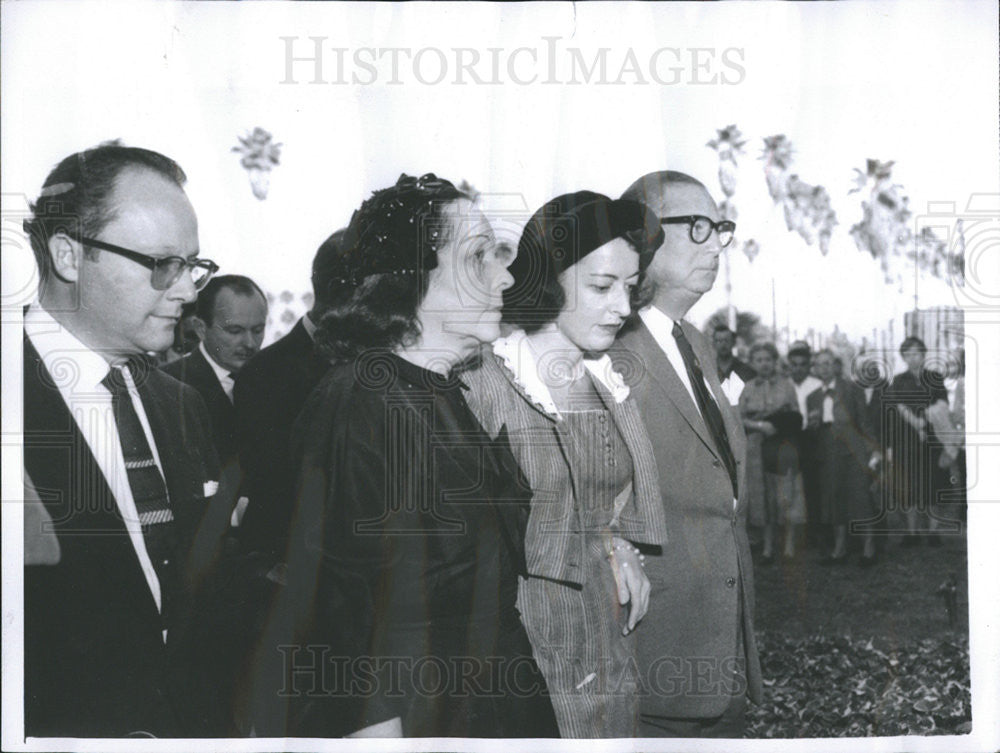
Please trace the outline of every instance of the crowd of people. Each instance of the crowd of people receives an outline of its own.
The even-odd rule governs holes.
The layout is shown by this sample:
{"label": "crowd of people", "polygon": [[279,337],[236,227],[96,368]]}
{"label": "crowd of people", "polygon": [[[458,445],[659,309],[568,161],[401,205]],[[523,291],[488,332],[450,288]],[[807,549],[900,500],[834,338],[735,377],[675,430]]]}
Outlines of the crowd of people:
{"label": "crowd of people", "polygon": [[827,347],[814,352],[805,341],[792,342],[783,361],[772,342],[756,342],[748,348],[748,364],[733,355],[737,336],[724,324],[712,331],[720,379],[729,400],[739,408],[748,439],[749,518],[753,543],[760,546],[760,565],[775,562],[777,530],[783,531],[781,556],[793,560],[799,547],[821,550],[823,564],[847,563],[849,543],[857,547],[861,567],[874,565],[885,541],[898,534],[902,546],[942,546],[944,533],[960,533],[965,515],[964,367],[960,356],[948,375],[926,367],[927,345],[917,336],[906,337],[898,351],[907,369],[893,376],[889,365],[861,352],[850,377],[845,377],[843,359]]}
{"label": "crowd of people", "polygon": [[[878,518],[870,477],[878,469],[885,488],[929,495],[913,473],[941,449],[939,397],[907,340],[902,353],[912,368],[872,399],[836,372],[834,354],[793,346],[784,378],[774,345],[755,344],[746,365],[734,357],[734,334],[719,328],[710,340],[683,317],[715,282],[721,253],[735,233],[702,183],[683,173],[657,170],[638,179],[617,199],[585,189],[547,200],[527,221],[516,248],[501,244],[473,199],[432,173],[376,191],[316,250],[312,266],[313,307],[285,337],[262,349],[268,302],[257,283],[199,257],[197,221],[179,165],[156,152],[110,143],[67,157],[51,171],[25,225],[40,270],[40,296],[25,312],[24,373],[25,566],[24,597],[25,733],[30,736],[507,737],[739,737],[747,702],[760,702],[762,681],[753,625],[754,583],[748,520],[770,562],[781,526],[785,555],[793,556],[802,526],[829,525],[832,561],[842,561],[855,523]],[[893,422],[873,421],[872,404],[893,406]],[[874,558],[873,538],[864,533],[864,558]]]}

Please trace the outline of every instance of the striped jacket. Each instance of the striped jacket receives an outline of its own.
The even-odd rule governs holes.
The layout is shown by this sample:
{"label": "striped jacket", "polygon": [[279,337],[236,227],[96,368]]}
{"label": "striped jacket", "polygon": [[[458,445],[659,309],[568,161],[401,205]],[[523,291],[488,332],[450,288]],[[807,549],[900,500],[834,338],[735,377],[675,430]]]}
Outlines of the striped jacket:
{"label": "striped jacket", "polygon": [[527,348],[522,331],[483,349],[481,366],[462,377],[470,388],[466,400],[490,436],[495,437],[506,427],[511,447],[532,488],[532,500],[526,535],[527,566],[529,575],[582,584],[585,533],[606,531],[638,543],[664,545],[667,535],[653,450],[634,401],[628,398],[628,388],[611,368],[610,358],[587,363],[600,395],[632,457],[633,470],[632,495],[613,505],[611,500],[595,509],[579,510],[574,493],[574,480],[589,469],[574,467],[562,419],[537,375],[536,365]]}

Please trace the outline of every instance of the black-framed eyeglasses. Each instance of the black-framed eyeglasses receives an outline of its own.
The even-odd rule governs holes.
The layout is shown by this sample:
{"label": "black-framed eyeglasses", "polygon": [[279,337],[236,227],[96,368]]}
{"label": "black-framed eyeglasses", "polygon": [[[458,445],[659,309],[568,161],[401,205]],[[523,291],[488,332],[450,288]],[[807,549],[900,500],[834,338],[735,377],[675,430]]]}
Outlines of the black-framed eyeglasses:
{"label": "black-framed eyeglasses", "polygon": [[156,290],[167,290],[175,284],[186,270],[190,272],[191,278],[195,289],[200,291],[220,268],[215,262],[202,258],[189,259],[178,256],[155,257],[106,242],[82,236],[66,234],[71,238],[82,244],[120,255],[146,267],[151,270],[151,285]]}
{"label": "black-framed eyeglasses", "polygon": [[736,226],[734,222],[729,220],[713,221],[709,218],[701,215],[686,215],[661,218],[659,224],[688,224],[690,237],[695,244],[702,244],[706,242],[714,229],[718,234],[721,247],[727,247],[733,240]]}

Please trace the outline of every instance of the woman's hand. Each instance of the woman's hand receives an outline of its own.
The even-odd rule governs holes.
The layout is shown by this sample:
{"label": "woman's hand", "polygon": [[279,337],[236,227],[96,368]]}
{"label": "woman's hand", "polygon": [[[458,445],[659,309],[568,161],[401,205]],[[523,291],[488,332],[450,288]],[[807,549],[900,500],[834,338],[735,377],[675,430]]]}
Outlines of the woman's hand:
{"label": "woman's hand", "polygon": [[608,556],[618,589],[618,600],[621,605],[629,604],[629,617],[626,625],[622,630],[623,636],[632,631],[645,614],[648,608],[650,588],[650,582],[643,569],[642,556],[630,543],[618,537],[612,537],[611,542],[611,550]]}

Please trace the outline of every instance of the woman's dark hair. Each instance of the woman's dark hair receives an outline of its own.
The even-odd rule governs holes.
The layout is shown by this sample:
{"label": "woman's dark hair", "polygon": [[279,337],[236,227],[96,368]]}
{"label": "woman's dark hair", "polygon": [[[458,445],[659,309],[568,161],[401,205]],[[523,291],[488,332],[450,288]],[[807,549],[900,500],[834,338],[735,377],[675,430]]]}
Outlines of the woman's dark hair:
{"label": "woman's dark hair", "polygon": [[52,236],[62,232],[77,236],[96,237],[115,216],[111,200],[118,176],[127,169],[148,169],[182,188],[186,180],[185,172],[173,160],[157,152],[141,148],[124,146],[118,139],[66,157],[49,173],[37,200],[30,207],[33,218],[24,220],[23,227],[29,237],[39,272],[40,280],[44,283],[52,273],[52,263],[47,245]]}
{"label": "woman's dark hair", "polygon": [[[530,333],[556,319],[566,302],[566,294],[558,279],[559,275],[596,249],[617,238],[622,238],[639,254],[640,282],[634,290],[648,290],[641,277],[663,239],[663,231],[655,214],[642,203],[627,199],[614,200],[589,190],[557,196],[537,210],[525,226],[518,245],[518,253],[509,270],[514,279],[512,286],[504,292],[503,320]],[[641,301],[634,293],[632,307],[642,306],[649,293],[643,293]]]}
{"label": "woman's dark hair", "polygon": [[449,241],[449,219],[446,215],[447,207],[459,199],[470,198],[448,181],[429,174],[416,178],[403,174],[393,187],[377,191],[355,212],[340,241],[340,254],[326,282],[326,290],[315,294],[330,303],[317,328],[317,344],[334,361],[352,360],[368,349],[394,350],[411,344],[419,338],[420,328],[416,312],[427,288],[429,272],[438,266],[437,251]]}

